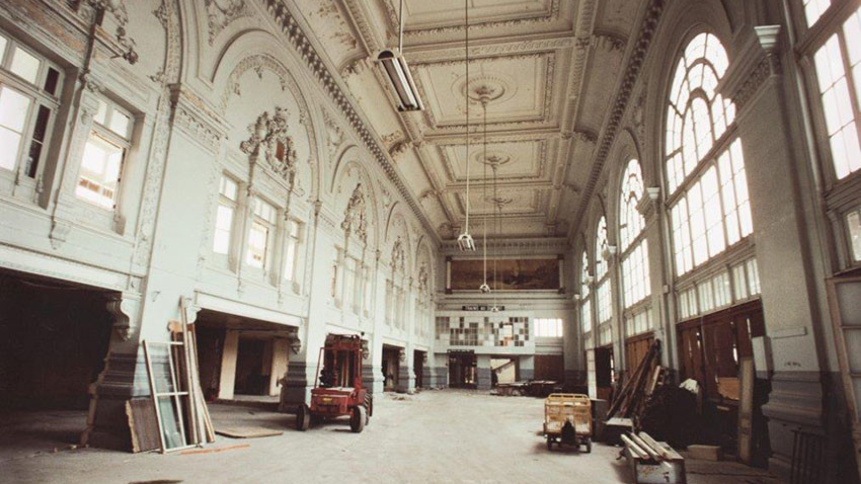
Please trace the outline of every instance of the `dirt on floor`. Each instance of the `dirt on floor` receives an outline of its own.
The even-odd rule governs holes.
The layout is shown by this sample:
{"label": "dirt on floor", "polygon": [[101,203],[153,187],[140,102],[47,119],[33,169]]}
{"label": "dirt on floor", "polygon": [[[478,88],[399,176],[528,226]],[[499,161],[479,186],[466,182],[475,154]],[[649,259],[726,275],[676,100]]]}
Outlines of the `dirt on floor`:
{"label": "dirt on floor", "polygon": [[[372,420],[361,434],[351,433],[347,419],[328,422],[300,433],[293,428],[293,416],[255,407],[216,404],[210,406],[216,428],[256,427],[284,432],[278,436],[249,439],[235,439],[219,436],[216,443],[206,447],[220,452],[162,455],[154,453],[136,455],[96,449],[70,448],[69,436],[79,427],[83,430],[84,413],[58,412],[0,415],[0,483],[252,483],[313,483],[317,482],[388,483],[525,483],[581,482],[594,484],[631,482],[625,462],[616,460],[620,448],[596,444],[591,454],[579,453],[571,447],[548,452],[541,431],[544,400],[525,397],[500,398],[473,391],[424,391],[402,400],[393,395],[376,396]],[[687,460],[689,484],[777,484],[767,473],[735,463]]]}

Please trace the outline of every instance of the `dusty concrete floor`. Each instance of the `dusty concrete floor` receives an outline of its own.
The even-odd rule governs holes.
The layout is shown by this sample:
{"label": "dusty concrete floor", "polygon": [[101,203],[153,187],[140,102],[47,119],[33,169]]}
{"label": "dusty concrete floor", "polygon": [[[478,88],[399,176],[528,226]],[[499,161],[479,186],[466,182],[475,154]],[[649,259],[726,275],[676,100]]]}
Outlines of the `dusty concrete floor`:
{"label": "dusty concrete floor", "polygon": [[[95,449],[67,449],[81,424],[81,412],[43,412],[26,418],[26,414],[0,416],[0,483],[173,483],[342,482],[365,483],[526,483],[579,482],[595,484],[629,482],[627,469],[615,459],[619,449],[599,444],[593,446],[593,454],[579,454],[572,450],[548,452],[539,432],[543,416],[543,400],[523,397],[496,397],[474,392],[446,390],[424,392],[413,396],[376,398],[374,418],[362,434],[351,434],[347,421],[332,422],[302,433],[292,429],[292,416],[268,412],[257,408],[221,405],[210,406],[217,426],[257,426],[285,431],[283,435],[259,439],[237,440],[221,437],[209,449],[249,443],[249,447],[202,455],[129,454]],[[688,460],[688,482],[692,484],[776,484],[765,473],[734,463],[710,463]]]}

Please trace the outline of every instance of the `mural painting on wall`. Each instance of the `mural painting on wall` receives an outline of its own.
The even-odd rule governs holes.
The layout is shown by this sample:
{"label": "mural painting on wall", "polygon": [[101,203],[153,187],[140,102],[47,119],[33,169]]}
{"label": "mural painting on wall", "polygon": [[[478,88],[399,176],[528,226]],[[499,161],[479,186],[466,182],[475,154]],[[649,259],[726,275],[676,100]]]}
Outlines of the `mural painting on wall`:
{"label": "mural painting on wall", "polygon": [[[548,259],[496,259],[497,282],[495,286],[497,290],[507,291],[516,290],[557,290],[559,286],[559,264],[557,258]],[[451,260],[451,290],[478,290],[484,280],[484,267],[482,259],[471,259],[467,260]],[[494,289],[493,276],[493,260],[487,260],[487,267],[488,273],[487,282]]]}

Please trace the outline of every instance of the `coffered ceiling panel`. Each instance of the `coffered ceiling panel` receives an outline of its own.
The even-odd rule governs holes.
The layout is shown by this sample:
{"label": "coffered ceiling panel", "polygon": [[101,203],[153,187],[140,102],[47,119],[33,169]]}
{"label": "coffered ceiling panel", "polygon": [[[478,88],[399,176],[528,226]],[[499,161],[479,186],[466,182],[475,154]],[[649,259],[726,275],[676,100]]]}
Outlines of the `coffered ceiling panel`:
{"label": "coffered ceiling panel", "polygon": [[[464,22],[464,2],[460,0],[438,0],[434,1],[420,0],[406,0],[404,4],[404,21],[406,28],[412,30],[452,26],[461,26]],[[531,16],[535,17],[548,16],[551,12],[552,0],[469,0],[470,18],[470,23],[481,23],[507,21]],[[398,0],[390,0],[394,8],[398,8]]]}
{"label": "coffered ceiling panel", "polygon": [[[545,141],[526,141],[519,142],[488,144],[485,158],[485,153],[483,145],[470,146],[470,176],[473,182],[481,182],[481,178],[485,175],[485,166],[487,176],[492,177],[491,163],[498,167],[497,175],[500,180],[515,179],[540,179],[545,173]],[[454,183],[461,184],[466,181],[466,151],[464,145],[448,145],[440,147],[448,181]]]}
{"label": "coffered ceiling panel", "polygon": [[[503,192],[498,191],[496,199],[503,205],[503,215],[541,215],[540,211],[542,198],[540,190],[507,190]],[[470,193],[470,214],[478,216],[497,213],[495,208],[492,187],[487,186],[486,190],[478,187],[472,187]],[[458,205],[461,212],[465,215],[465,206],[466,198],[465,191],[457,191],[456,196]]]}
{"label": "coffered ceiling panel", "polygon": [[[550,95],[548,89],[548,69],[552,54],[532,54],[506,57],[478,59],[470,62],[470,86],[471,96],[476,97],[480,94],[477,90],[484,89],[490,101],[487,110],[488,123],[524,121],[541,121],[546,115],[545,97]],[[415,69],[418,84],[423,92],[425,102],[428,108],[426,112],[429,124],[436,128],[465,126],[465,96],[467,87],[464,60],[416,65]],[[472,101],[470,108],[470,124],[475,125],[483,120],[483,110],[478,102]]]}

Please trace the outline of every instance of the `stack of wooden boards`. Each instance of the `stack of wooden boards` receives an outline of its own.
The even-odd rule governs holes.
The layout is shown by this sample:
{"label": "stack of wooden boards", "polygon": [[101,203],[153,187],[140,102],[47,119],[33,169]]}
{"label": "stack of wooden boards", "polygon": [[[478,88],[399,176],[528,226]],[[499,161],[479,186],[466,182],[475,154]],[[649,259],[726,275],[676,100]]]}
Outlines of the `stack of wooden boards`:
{"label": "stack of wooden boards", "polygon": [[644,432],[632,433],[620,437],[625,445],[622,453],[628,460],[634,482],[640,484],[662,483],[677,484],[684,484],[686,481],[685,462],[683,457],[665,443],[657,441]]}
{"label": "stack of wooden boards", "polygon": [[181,297],[180,304],[181,321],[169,321],[168,327],[171,333],[171,342],[143,341],[151,394],[151,399],[134,399],[127,402],[126,408],[134,452],[157,450],[168,452],[215,442],[215,432],[199,380],[196,331],[194,325],[188,323],[185,302]]}
{"label": "stack of wooden boards", "polygon": [[655,387],[663,380],[663,370],[659,364],[661,351],[659,340],[655,340],[651,345],[648,351],[634,372],[624,383],[613,402],[608,412],[608,420],[616,417],[637,420]]}

